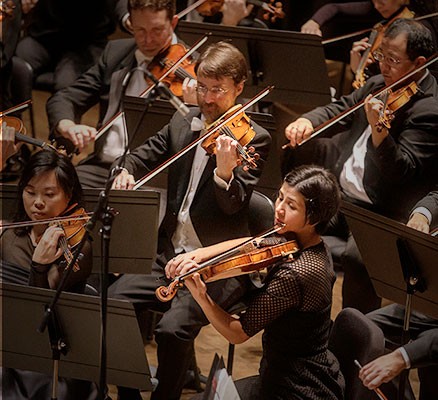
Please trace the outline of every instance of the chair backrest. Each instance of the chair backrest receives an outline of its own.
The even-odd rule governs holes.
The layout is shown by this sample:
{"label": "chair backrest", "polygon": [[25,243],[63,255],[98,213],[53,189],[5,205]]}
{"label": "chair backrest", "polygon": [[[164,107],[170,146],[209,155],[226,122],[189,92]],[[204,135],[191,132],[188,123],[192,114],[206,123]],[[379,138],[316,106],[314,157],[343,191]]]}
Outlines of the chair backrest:
{"label": "chair backrest", "polygon": [[329,348],[339,360],[340,366],[346,382],[345,400],[355,400],[359,399],[363,400],[376,398],[374,392],[368,389],[363,385],[358,376],[359,369],[354,363],[355,358],[363,365],[384,354],[385,345],[383,333],[379,327],[358,310],[351,308],[344,308],[338,315],[333,325],[329,341]]}
{"label": "chair backrest", "polygon": [[257,235],[266,230],[274,226],[274,219],[275,209],[273,201],[269,197],[262,193],[254,190],[251,197],[249,205],[249,226],[250,234],[253,236]]}
{"label": "chair backrest", "polygon": [[33,79],[33,72],[32,68],[29,63],[22,59],[16,56],[12,57],[12,80],[13,84],[11,88],[11,92],[14,102],[19,103],[32,99]]}

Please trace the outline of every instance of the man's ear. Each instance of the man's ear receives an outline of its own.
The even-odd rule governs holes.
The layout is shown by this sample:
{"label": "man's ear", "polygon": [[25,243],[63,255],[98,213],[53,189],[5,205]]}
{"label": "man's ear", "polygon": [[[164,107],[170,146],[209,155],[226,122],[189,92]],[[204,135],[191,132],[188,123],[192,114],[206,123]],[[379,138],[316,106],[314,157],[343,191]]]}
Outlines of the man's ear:
{"label": "man's ear", "polygon": [[244,81],[241,82],[236,85],[237,92],[237,96],[239,96],[243,91],[244,85]]}
{"label": "man's ear", "polygon": [[179,19],[177,15],[174,15],[172,19],[171,24],[173,30],[175,29],[179,21]]}
{"label": "man's ear", "polygon": [[415,63],[415,67],[418,68],[424,65],[427,61],[427,60],[424,56],[420,56],[416,58]]}

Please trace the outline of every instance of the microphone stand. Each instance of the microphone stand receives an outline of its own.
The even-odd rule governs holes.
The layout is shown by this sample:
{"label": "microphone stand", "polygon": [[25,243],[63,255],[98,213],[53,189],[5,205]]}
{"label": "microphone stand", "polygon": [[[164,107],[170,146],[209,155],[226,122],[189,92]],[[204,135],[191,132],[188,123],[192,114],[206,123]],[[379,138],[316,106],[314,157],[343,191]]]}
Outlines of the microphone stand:
{"label": "microphone stand", "polygon": [[[118,160],[117,164],[110,172],[104,189],[100,193],[98,202],[96,206],[92,217],[88,223],[87,230],[91,231],[98,219],[102,222],[102,227],[100,231],[102,238],[102,250],[100,282],[101,282],[101,326],[100,361],[99,400],[109,400],[106,378],[107,355],[106,348],[107,314],[108,273],[109,269],[109,248],[111,235],[112,225],[115,214],[112,208],[108,206],[109,196],[109,192],[116,177],[122,171],[129,148],[140,126],[142,119],[149,109],[156,96],[156,92],[152,90],[150,94],[145,100],[145,106],[141,116],[137,122],[130,140],[128,142],[122,155]],[[125,77],[121,95],[121,102],[120,106],[122,114],[125,115],[124,110],[124,100],[126,89],[132,77],[132,72],[139,68],[133,68]]]}
{"label": "microphone stand", "polygon": [[[98,400],[111,400],[108,394],[106,379],[107,354],[106,349],[107,307],[108,280],[109,260],[109,248],[111,235],[112,225],[115,214],[114,210],[108,206],[109,192],[115,179],[122,169],[129,147],[133,140],[139,128],[141,121],[155,99],[157,95],[155,90],[152,90],[150,94],[145,100],[145,108],[134,129],[133,134],[117,164],[110,172],[106,182],[104,190],[100,191],[98,202],[95,207],[92,216],[85,226],[85,233],[80,241],[77,245],[72,258],[66,268],[50,304],[46,308],[37,332],[43,333],[48,325],[50,332],[60,332],[59,328],[53,327],[53,321],[55,321],[55,307],[83,247],[98,221],[102,221],[102,227],[100,231],[102,238],[102,246],[101,269],[100,277],[101,283],[101,294],[100,298],[101,314],[100,359],[99,387],[98,396]],[[66,351],[65,339],[62,336],[59,340],[51,338],[54,364],[53,379],[57,381],[58,375],[58,365],[60,354]],[[128,84],[132,76],[132,71],[138,69],[135,68],[128,72],[123,83],[121,98],[121,108],[123,112],[124,105],[123,101]],[[52,399],[56,399],[57,382],[52,382]],[[58,342],[61,348],[55,347]]]}

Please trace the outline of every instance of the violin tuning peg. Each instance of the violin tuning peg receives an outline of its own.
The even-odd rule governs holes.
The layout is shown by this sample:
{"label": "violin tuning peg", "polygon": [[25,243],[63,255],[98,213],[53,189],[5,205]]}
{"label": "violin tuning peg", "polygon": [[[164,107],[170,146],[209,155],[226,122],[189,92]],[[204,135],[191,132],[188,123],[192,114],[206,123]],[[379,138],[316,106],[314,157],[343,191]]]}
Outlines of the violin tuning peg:
{"label": "violin tuning peg", "polygon": [[255,151],[255,150],[254,146],[250,146],[248,149],[249,154],[250,153],[254,153]]}
{"label": "violin tuning peg", "polygon": [[255,153],[254,152],[253,157],[257,162],[260,158],[260,155],[258,153]]}

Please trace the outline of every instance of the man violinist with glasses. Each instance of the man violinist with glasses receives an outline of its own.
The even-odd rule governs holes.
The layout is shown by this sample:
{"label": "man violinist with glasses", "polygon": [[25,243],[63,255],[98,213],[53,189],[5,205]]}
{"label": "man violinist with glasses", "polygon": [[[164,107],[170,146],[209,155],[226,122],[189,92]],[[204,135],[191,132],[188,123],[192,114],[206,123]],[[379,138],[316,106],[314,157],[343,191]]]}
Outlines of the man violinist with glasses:
{"label": "man violinist with glasses", "polygon": [[[115,40],[109,42],[98,62],[76,80],[71,86],[59,91],[50,98],[47,104],[49,124],[53,133],[70,140],[78,151],[82,151],[90,143],[95,142],[96,128],[80,123],[80,119],[85,112],[96,104],[100,104],[103,125],[112,119],[120,109],[122,91],[131,96],[139,96],[148,86],[143,69],[147,68],[155,57],[165,49],[180,42],[174,32],[177,22],[174,0],[128,0],[129,19],[134,38]],[[84,188],[104,187],[111,163],[122,154],[127,142],[127,135],[124,128],[123,118],[118,118],[95,144],[95,151],[77,166],[77,171]],[[124,89],[123,82],[131,70],[131,76],[127,85]],[[137,66],[139,70],[133,71]]]}
{"label": "man violinist with glasses", "polygon": [[[168,169],[167,200],[166,212],[159,230],[157,259],[152,268],[152,275],[124,275],[111,285],[108,292],[110,297],[124,299],[156,309],[158,303],[154,289],[164,284],[163,277],[173,278],[181,272],[179,266],[186,253],[208,245],[249,234],[248,226],[249,202],[254,187],[259,179],[270,148],[271,139],[268,132],[254,122],[249,121],[256,134],[249,144],[260,157],[256,162],[256,166],[246,171],[239,158],[237,141],[226,135],[219,135],[215,141],[216,153],[210,156],[200,144],[171,164]],[[197,76],[197,100],[199,107],[191,108],[186,118],[175,112],[170,122],[157,133],[127,155],[123,170],[114,181],[113,189],[131,189],[137,179],[166,161],[202,135],[219,118],[235,109],[237,97],[242,93],[247,75],[247,68],[244,56],[238,49],[229,43],[219,42],[208,47],[199,58],[195,69]],[[167,400],[179,399],[192,356],[193,343],[202,326],[208,325],[208,320],[187,290],[179,290],[170,307],[164,314],[155,331],[155,339],[158,345],[158,364],[157,376],[159,383],[151,398]],[[227,310],[240,300],[250,286],[247,278],[241,276],[210,283],[209,288],[216,301]],[[125,388],[120,399],[140,400],[139,394]]]}
{"label": "man violinist with glasses", "polygon": [[[379,124],[379,118],[388,114],[381,99],[370,95],[380,89],[395,82],[404,75],[422,66],[435,53],[430,31],[417,21],[399,18],[386,29],[380,48],[374,54],[379,63],[381,73],[369,79],[363,87],[337,101],[304,114],[286,127],[285,134],[293,149],[310,136],[318,126],[363,101],[365,105],[341,120],[343,132],[335,134],[332,138],[317,138],[299,148],[291,150],[292,164],[315,162],[333,170],[339,180],[345,199],[397,220],[405,221],[417,199],[433,188],[438,168],[438,88],[436,80],[427,69],[420,70],[399,86],[403,88],[413,82],[417,90],[402,107],[391,111],[393,118],[388,126]],[[344,277],[343,290],[343,305],[357,308],[365,313],[379,307],[380,301],[375,292],[352,237],[345,231],[337,235],[348,238],[346,251],[343,256]],[[284,169],[288,170],[292,166],[284,164]]]}

